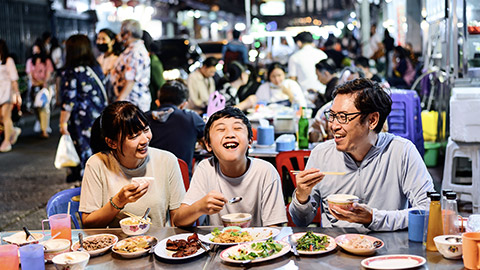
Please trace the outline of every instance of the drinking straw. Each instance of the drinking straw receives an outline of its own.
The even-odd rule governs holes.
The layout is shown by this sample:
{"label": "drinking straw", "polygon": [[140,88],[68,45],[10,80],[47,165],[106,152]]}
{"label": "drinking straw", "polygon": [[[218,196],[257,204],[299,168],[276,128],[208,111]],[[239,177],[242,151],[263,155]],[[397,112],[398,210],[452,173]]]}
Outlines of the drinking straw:
{"label": "drinking straw", "polygon": [[67,210],[67,214],[70,214],[71,203],[69,200]]}

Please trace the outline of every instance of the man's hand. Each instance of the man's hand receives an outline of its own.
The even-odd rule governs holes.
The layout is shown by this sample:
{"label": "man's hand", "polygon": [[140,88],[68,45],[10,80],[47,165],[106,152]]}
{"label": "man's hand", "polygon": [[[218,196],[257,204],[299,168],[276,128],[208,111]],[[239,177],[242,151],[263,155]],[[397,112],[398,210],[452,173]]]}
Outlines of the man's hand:
{"label": "man's hand", "polygon": [[320,182],[324,178],[324,174],[320,172],[320,169],[312,168],[301,172],[296,175],[296,184],[297,182],[296,191],[296,197],[298,201],[302,204],[306,203],[311,192],[314,186]]}
{"label": "man's hand", "polygon": [[353,209],[350,211],[343,209],[336,205],[332,205],[329,210],[332,215],[339,220],[343,220],[352,223],[358,223],[363,224],[367,226],[371,223],[373,218],[372,215],[372,211],[367,205],[363,204],[353,203]]}
{"label": "man's hand", "polygon": [[223,209],[223,207],[227,201],[224,196],[220,192],[213,190],[212,190],[198,202],[200,202],[200,208],[203,213],[208,215],[215,214],[219,212]]}

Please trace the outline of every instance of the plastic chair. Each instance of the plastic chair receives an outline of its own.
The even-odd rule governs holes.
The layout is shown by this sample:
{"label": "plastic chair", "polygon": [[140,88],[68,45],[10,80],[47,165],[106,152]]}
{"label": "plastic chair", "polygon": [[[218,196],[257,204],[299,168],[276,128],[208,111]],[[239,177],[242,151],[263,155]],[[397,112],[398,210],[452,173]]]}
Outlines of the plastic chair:
{"label": "plastic chair", "polygon": [[78,211],[79,207],[79,201],[73,201],[72,197],[80,195],[81,189],[80,187],[70,189],[61,191],[52,196],[49,200],[46,208],[47,216],[49,217],[54,214],[67,213],[68,207],[68,203],[71,202],[70,210],[69,214],[72,216],[72,220],[76,229],[81,229],[80,223],[82,222],[81,217],[81,213]]}
{"label": "plastic chair", "polygon": [[[307,160],[310,155],[311,151],[307,150],[296,150],[290,151],[280,152],[276,157],[276,167],[278,172],[282,179],[284,194],[291,194],[296,186],[296,180],[295,175],[292,171],[300,170],[304,170]],[[288,226],[293,227],[295,226],[288,211],[289,207],[289,202],[286,207],[288,222]],[[312,222],[315,222],[321,224],[321,212],[319,208],[315,217]],[[288,184],[289,183],[293,183],[293,188]]]}
{"label": "plastic chair", "polygon": [[178,161],[181,171],[184,184],[186,192],[189,188],[190,182],[189,176],[189,172],[187,163],[181,159],[178,159]]}

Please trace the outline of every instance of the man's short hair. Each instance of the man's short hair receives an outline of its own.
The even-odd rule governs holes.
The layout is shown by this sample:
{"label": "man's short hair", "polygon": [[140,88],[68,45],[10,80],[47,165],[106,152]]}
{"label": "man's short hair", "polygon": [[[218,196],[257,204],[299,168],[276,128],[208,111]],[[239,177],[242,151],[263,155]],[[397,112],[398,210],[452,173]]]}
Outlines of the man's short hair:
{"label": "man's short hair", "polygon": [[309,32],[308,32],[305,31],[298,34],[294,37],[294,41],[296,42],[299,41],[303,43],[313,43],[314,40],[312,34]]}
{"label": "man's short hair", "polygon": [[233,38],[233,39],[238,40],[240,38],[241,32],[237,30],[233,30],[232,34]]}
{"label": "man's short hair", "polygon": [[130,19],[129,19],[122,21],[122,30],[130,32],[134,38],[141,39],[143,34],[140,23],[138,21]]}
{"label": "man's short hair", "polygon": [[189,96],[189,92],[187,86],[182,81],[178,80],[168,80],[159,90],[158,98],[161,105],[166,104],[172,104],[176,106],[180,105],[184,102],[188,100]]}
{"label": "man's short hair", "polygon": [[369,62],[369,60],[365,57],[361,56],[356,59],[355,60],[355,64],[356,66],[360,66],[365,68],[369,68],[370,67]]}
{"label": "man's short hair", "polygon": [[209,57],[207,58],[203,61],[202,66],[207,67],[207,68],[214,67],[218,64],[219,60],[217,58],[213,57]]}
{"label": "man's short hair", "polygon": [[209,131],[213,123],[217,120],[224,118],[234,118],[242,120],[243,123],[247,126],[248,134],[248,138],[249,140],[253,138],[253,134],[251,124],[249,120],[243,112],[239,109],[235,107],[228,106],[223,109],[219,111],[216,112],[210,116],[207,122],[205,127],[204,134],[205,141],[209,144],[210,142],[210,138]]}
{"label": "man's short hair", "polygon": [[327,71],[331,74],[334,74],[336,70],[336,66],[334,61],[330,58],[329,58],[321,60],[319,63],[318,62],[315,66],[316,70],[317,70],[320,72]]}
{"label": "man's short hair", "polygon": [[378,112],[380,116],[379,121],[374,130],[377,134],[380,132],[390,112],[391,112],[392,100],[390,96],[378,83],[366,78],[359,78],[347,82],[341,85],[337,86],[333,93],[334,98],[340,94],[355,94],[355,106],[362,114],[360,119],[363,123],[365,121],[369,113]]}

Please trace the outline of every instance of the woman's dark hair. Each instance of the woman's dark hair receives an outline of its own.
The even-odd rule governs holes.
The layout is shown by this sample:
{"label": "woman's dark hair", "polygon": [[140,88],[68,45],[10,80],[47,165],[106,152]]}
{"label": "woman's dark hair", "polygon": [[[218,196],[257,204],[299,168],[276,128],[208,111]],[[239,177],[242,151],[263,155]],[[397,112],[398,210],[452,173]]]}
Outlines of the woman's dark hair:
{"label": "woman's dark hair", "polygon": [[111,104],[105,108],[100,116],[96,120],[92,127],[90,145],[94,154],[103,151],[109,151],[114,149],[109,147],[105,140],[107,137],[113,141],[117,141],[121,152],[123,155],[123,143],[128,135],[130,136],[144,130],[149,124],[145,114],[135,105],[127,101],[119,101]]}
{"label": "woman's dark hair", "polygon": [[394,50],[396,53],[397,57],[401,58],[399,59],[403,59],[407,58],[408,54],[406,50],[401,46],[396,46],[394,49]]}
{"label": "woman's dark hair", "polygon": [[347,82],[341,85],[337,86],[333,93],[334,98],[340,94],[355,94],[355,106],[362,114],[360,119],[362,123],[365,121],[369,113],[378,112],[380,116],[379,121],[374,130],[378,134],[382,129],[387,117],[391,111],[392,101],[390,96],[378,83],[366,78],[359,78]]}
{"label": "woman's dark hair", "polygon": [[366,68],[370,68],[369,61],[369,59],[365,57],[361,56],[359,57],[357,57],[359,58],[355,59],[355,62],[356,66],[360,66]]}
{"label": "woman's dark hair", "polygon": [[[43,41],[40,39],[36,39],[32,47],[31,54],[32,52],[32,64],[35,65],[37,61],[35,60],[40,59],[42,63],[46,63],[46,60],[49,59],[45,49]],[[40,49],[40,53],[38,54],[33,55],[33,47],[36,46]]]}
{"label": "woman's dark hair", "polygon": [[335,63],[331,58],[327,58],[322,60],[318,63],[315,66],[316,70],[320,71],[318,72],[322,72],[325,70],[329,72],[330,74],[334,74],[336,71],[336,67]]}
{"label": "woman's dark hair", "polygon": [[285,66],[278,62],[274,62],[270,64],[267,71],[267,80],[270,81],[270,76],[273,71],[278,68],[279,69],[280,69],[285,73],[286,73],[285,68]]}
{"label": "woman's dark hair", "polygon": [[2,65],[5,65],[8,57],[9,55],[8,47],[7,46],[5,40],[1,39],[0,39],[0,60]]}
{"label": "woman's dark hair", "polygon": [[178,106],[184,102],[189,99],[189,91],[187,87],[184,83],[179,80],[169,80],[164,84],[163,84],[159,91],[159,95],[158,98],[161,105],[166,104],[172,104]]}
{"label": "woman's dark hair", "polygon": [[53,50],[59,47],[60,47],[60,45],[58,39],[56,37],[52,37],[50,41],[51,44],[50,53],[54,51]]}
{"label": "woman's dark hair", "polygon": [[151,46],[153,42],[153,39],[151,35],[145,30],[143,30],[143,32],[142,39],[146,48],[148,52],[152,52]]}
{"label": "woman's dark hair", "polygon": [[205,141],[210,144],[210,138],[209,131],[213,123],[217,120],[224,118],[234,118],[242,120],[243,123],[247,126],[248,134],[248,138],[249,140],[253,138],[253,134],[251,124],[249,120],[241,110],[235,107],[228,106],[223,109],[219,111],[216,112],[210,116],[205,126],[204,135]]}
{"label": "woman's dark hair", "polygon": [[228,82],[233,82],[240,78],[242,73],[246,71],[246,69],[241,63],[237,61],[232,61],[234,62],[230,63],[227,69],[227,73],[226,75],[228,79]]}
{"label": "woman's dark hair", "polygon": [[77,35],[73,35],[68,38],[66,42],[66,61],[65,68],[73,68],[79,66],[88,66],[92,67],[98,65],[98,63],[95,58],[93,54],[90,41],[87,36],[79,34]]}
{"label": "woman's dark hair", "polygon": [[112,47],[113,53],[113,54],[118,56],[123,51],[122,46],[118,41],[117,43],[116,35],[113,31],[108,28],[104,28],[100,30],[99,33],[105,33],[110,39],[114,41],[114,43]]}

